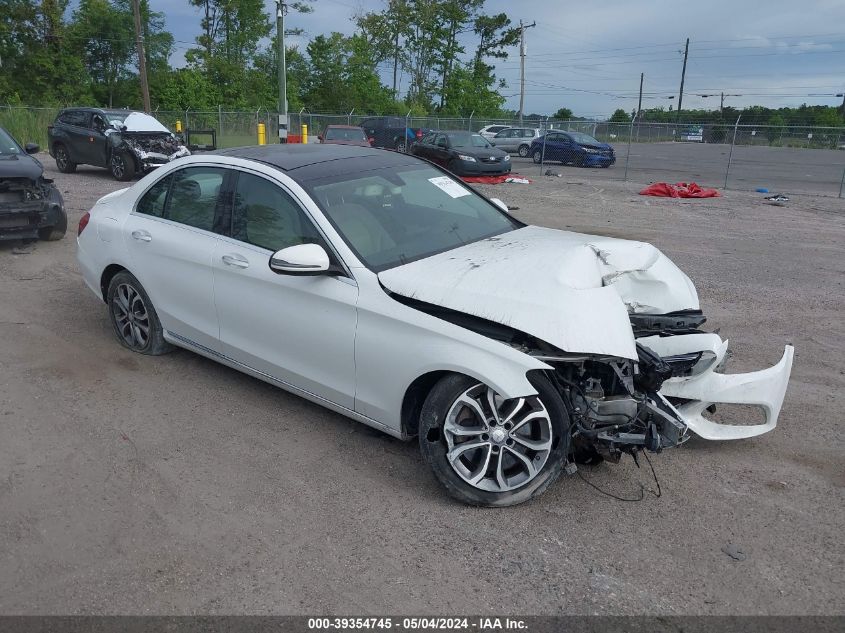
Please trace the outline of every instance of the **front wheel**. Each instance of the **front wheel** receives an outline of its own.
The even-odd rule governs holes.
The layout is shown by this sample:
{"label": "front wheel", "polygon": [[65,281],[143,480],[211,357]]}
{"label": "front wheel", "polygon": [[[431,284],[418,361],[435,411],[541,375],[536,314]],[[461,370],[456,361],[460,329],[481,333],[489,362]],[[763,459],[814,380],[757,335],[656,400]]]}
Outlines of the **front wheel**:
{"label": "front wheel", "polygon": [[112,155],[109,162],[109,171],[116,180],[121,181],[130,181],[135,174],[134,163],[126,151],[115,151]]}
{"label": "front wheel", "polygon": [[151,300],[137,279],[127,271],[121,271],[113,277],[108,287],[107,298],[110,319],[117,339],[125,347],[136,352],[149,355],[160,355],[170,351],[174,348],[164,340],[162,327]]}
{"label": "front wheel", "polygon": [[400,140],[396,142],[395,147],[395,151],[396,151],[400,153],[406,153],[408,152],[407,145],[405,141]]}
{"label": "front wheel", "polygon": [[525,502],[541,494],[560,475],[569,447],[569,420],[562,399],[548,379],[540,374],[532,374],[530,381],[537,391],[536,395],[505,400],[488,386],[466,376],[454,374],[444,377],[435,385],[423,405],[419,427],[419,442],[423,457],[451,496],[467,504],[483,506],[509,506]]}
{"label": "front wheel", "polygon": [[527,158],[529,155],[530,149],[528,145],[520,145],[518,149],[518,155],[523,158]]}

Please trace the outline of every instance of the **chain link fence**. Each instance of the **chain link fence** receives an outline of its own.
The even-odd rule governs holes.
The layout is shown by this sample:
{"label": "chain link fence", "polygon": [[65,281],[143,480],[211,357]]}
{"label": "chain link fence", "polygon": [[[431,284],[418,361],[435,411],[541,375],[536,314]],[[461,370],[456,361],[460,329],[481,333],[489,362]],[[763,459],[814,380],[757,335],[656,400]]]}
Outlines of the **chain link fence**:
{"label": "chain link fence", "polygon": [[[547,118],[495,119],[470,116],[462,117],[413,116],[403,116],[407,127],[431,130],[460,130],[477,131],[489,124],[581,132],[613,146],[616,153],[616,165],[601,172],[601,177],[643,183],[659,181],[672,182],[697,182],[703,186],[749,190],[766,189],[774,193],[805,193],[845,197],[845,127],[833,128],[797,126],[774,126],[739,120],[731,123],[658,123],[634,120],[630,122],[591,121],[563,121]],[[278,114],[264,109],[253,111],[229,111],[218,108],[210,111],[154,111],[153,115],[170,129],[176,129],[178,120],[183,130],[215,130],[219,148],[257,144],[259,123],[265,125],[267,142],[278,143]],[[53,122],[60,108],[0,106],[0,124],[21,142],[34,141],[46,148],[47,126]],[[309,142],[314,142],[330,124],[358,125],[374,115],[352,111],[348,113],[312,113],[304,109],[289,114],[289,140],[300,142],[303,124],[307,126]],[[530,159],[514,159],[514,170],[534,178],[551,168],[555,173],[576,168],[566,165],[533,165]]]}

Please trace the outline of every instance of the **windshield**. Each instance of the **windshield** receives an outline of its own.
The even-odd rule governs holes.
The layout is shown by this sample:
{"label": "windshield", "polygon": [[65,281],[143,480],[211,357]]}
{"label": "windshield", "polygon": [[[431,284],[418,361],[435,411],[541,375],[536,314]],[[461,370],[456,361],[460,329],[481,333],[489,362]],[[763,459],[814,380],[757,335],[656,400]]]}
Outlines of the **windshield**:
{"label": "windshield", "polygon": [[11,155],[17,155],[21,154],[21,150],[19,146],[6,131],[0,128],[0,155],[8,156]]}
{"label": "windshield", "polygon": [[452,147],[470,147],[487,148],[492,147],[488,141],[485,138],[478,134],[472,134],[468,133],[451,133],[447,134]]}
{"label": "windshield", "polygon": [[584,145],[597,145],[601,143],[598,140],[587,134],[579,132],[567,132],[573,139],[576,143]]}
{"label": "windshield", "polygon": [[330,127],[326,129],[325,138],[327,140],[352,140],[356,141],[367,140],[363,130],[359,128],[334,128]]}
{"label": "windshield", "polygon": [[522,225],[502,212],[492,204],[442,172],[426,165],[380,169],[351,175],[325,177],[305,184],[313,198],[349,246],[369,269],[378,272],[518,228]]}

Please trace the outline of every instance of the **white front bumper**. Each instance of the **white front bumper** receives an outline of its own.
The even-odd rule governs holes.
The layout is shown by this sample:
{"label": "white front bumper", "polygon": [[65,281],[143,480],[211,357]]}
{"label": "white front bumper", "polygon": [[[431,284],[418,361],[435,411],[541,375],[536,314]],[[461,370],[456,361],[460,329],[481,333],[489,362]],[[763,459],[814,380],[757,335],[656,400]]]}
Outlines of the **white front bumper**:
{"label": "white front bumper", "polygon": [[[728,341],[723,341],[715,334],[694,334],[669,337],[650,337],[638,339],[639,343],[645,345],[661,356],[666,356],[707,350],[715,353],[716,357],[707,369],[694,376],[669,379],[663,383],[660,392],[663,396],[687,399],[691,401],[675,407],[689,428],[702,438],[713,440],[725,440],[749,438],[765,433],[775,428],[787,387],[793,361],[794,349],[792,345],[786,345],[782,358],[776,365],[760,371],[740,374],[723,374],[715,372],[715,368],[721,365],[727,353]],[[709,406],[716,403],[750,405],[761,407],[765,415],[765,423],[753,425],[737,425],[716,423],[703,417],[702,412]]]}

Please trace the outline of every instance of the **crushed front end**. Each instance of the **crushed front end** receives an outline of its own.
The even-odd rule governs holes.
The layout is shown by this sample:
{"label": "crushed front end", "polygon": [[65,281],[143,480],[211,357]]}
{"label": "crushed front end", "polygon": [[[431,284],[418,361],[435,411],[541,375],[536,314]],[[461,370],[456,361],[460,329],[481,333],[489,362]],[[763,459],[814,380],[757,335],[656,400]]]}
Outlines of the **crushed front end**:
{"label": "crushed front end", "polygon": [[[756,372],[737,374],[721,374],[727,359],[728,341],[724,341],[716,334],[697,329],[706,320],[699,310],[686,310],[662,315],[631,314],[631,323],[636,339],[637,359],[546,353],[533,353],[554,368],[552,374],[570,414],[575,458],[588,459],[599,456],[616,462],[624,452],[635,456],[642,450],[655,452],[684,443],[692,433],[709,440],[743,439],[762,434],[775,428],[788,383],[793,357],[793,346],[787,345],[780,361],[772,367]],[[762,423],[750,424],[745,409],[740,416],[718,421],[710,417],[719,405],[742,405],[760,408],[765,419]]]}
{"label": "crushed front end", "polygon": [[63,232],[66,223],[64,202],[60,193],[53,185],[51,180],[41,177],[35,180],[23,177],[0,178],[0,240],[38,239],[50,235],[54,228],[60,227]]}
{"label": "crushed front end", "polygon": [[168,163],[178,158],[190,155],[190,151],[180,141],[176,136],[170,133],[155,133],[133,132],[125,131],[119,134],[110,135],[115,141],[119,143],[119,147],[130,151],[135,158],[140,171],[146,172]]}

